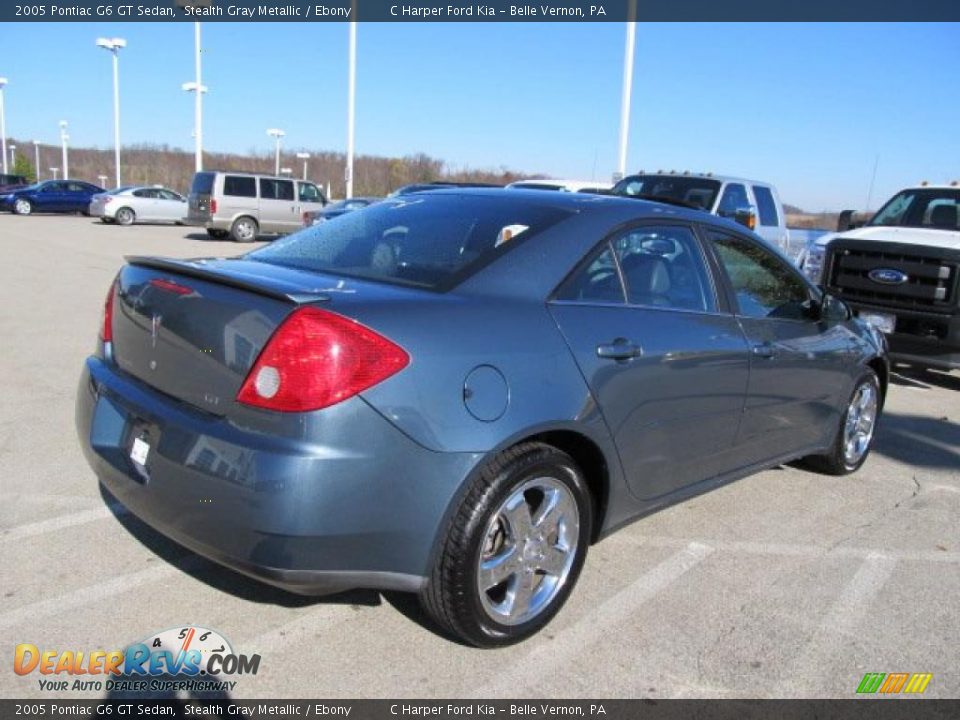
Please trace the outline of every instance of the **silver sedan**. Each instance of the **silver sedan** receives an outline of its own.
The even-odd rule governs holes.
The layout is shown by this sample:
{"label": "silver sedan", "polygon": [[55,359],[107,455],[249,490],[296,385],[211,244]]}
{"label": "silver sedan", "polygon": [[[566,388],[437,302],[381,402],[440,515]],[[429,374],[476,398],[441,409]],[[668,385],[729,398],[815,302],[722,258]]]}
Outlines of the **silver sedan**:
{"label": "silver sedan", "polygon": [[93,196],[89,205],[88,211],[91,216],[100,218],[102,222],[129,225],[139,222],[173,222],[179,224],[187,214],[187,200],[177,192],[161,186],[126,186]]}

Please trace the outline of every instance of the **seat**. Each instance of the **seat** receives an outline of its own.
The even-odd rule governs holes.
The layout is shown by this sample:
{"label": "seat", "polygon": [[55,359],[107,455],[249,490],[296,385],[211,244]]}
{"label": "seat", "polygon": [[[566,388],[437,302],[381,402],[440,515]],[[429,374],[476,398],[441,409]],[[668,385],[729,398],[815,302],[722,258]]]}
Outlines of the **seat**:
{"label": "seat", "polygon": [[628,288],[630,302],[634,304],[667,306],[671,304],[669,295],[671,287],[670,273],[666,261],[660,256],[643,253],[637,253],[626,257],[622,263],[622,268]]}
{"label": "seat", "polygon": [[958,228],[958,205],[939,204],[933,207],[930,218],[930,224],[935,227],[939,228],[954,229]]}

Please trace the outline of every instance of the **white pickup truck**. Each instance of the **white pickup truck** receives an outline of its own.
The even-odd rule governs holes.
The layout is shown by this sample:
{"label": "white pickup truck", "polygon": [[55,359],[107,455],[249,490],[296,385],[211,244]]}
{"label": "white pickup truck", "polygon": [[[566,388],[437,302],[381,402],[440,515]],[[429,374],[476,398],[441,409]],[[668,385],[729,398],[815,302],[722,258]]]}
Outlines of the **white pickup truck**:
{"label": "white pickup truck", "polygon": [[807,276],[847,303],[861,317],[886,333],[892,359],[926,367],[960,369],[960,182],[949,185],[922,185],[903,190],[890,199],[865,225],[822,236],[810,246],[801,262],[801,267]]}
{"label": "white pickup truck", "polygon": [[671,172],[641,173],[625,177],[614,186],[610,193],[655,200],[659,199],[683,202],[716,215],[736,220],[758,234],[769,244],[789,255],[789,233],[784,212],[776,189],[769,183],[708,173]]}

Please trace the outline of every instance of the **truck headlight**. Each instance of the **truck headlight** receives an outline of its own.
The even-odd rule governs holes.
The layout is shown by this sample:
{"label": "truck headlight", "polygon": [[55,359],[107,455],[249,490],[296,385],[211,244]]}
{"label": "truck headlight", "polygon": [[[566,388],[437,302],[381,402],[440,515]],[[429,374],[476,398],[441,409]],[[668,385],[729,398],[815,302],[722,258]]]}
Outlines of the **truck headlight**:
{"label": "truck headlight", "polygon": [[803,264],[803,271],[807,278],[816,284],[822,283],[823,263],[825,255],[825,248],[820,245],[812,245],[807,251]]}

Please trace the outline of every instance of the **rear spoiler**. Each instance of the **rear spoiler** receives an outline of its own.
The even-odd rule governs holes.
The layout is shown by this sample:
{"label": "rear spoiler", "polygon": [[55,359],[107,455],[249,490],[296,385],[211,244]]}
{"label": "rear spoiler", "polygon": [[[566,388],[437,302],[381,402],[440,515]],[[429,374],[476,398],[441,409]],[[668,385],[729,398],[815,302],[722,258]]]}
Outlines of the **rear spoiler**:
{"label": "rear spoiler", "polygon": [[213,282],[253,293],[265,297],[299,305],[304,304],[330,301],[329,295],[319,293],[285,292],[242,277],[214,270],[205,266],[206,259],[194,259],[180,260],[150,256],[124,256],[125,261],[131,265],[173,272],[185,276]]}

